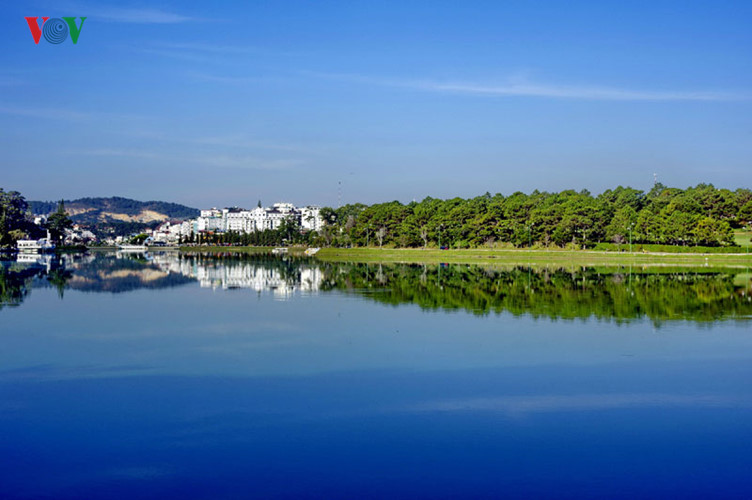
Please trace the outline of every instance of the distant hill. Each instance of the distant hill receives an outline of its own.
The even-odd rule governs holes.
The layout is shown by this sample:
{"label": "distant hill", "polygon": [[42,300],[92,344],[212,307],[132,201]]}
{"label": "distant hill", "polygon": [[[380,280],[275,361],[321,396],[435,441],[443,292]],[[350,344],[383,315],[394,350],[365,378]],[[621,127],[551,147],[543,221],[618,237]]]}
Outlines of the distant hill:
{"label": "distant hill", "polygon": [[[120,197],[112,197],[106,198],[99,197],[95,198],[82,198],[74,200],[64,200],[66,211],[74,222],[85,224],[102,224],[122,222],[146,224],[176,219],[181,220],[193,218],[199,216],[199,210],[179,204],[159,201],[148,201],[144,202]],[[57,209],[58,201],[28,201],[29,205],[33,214],[40,215],[52,213]]]}

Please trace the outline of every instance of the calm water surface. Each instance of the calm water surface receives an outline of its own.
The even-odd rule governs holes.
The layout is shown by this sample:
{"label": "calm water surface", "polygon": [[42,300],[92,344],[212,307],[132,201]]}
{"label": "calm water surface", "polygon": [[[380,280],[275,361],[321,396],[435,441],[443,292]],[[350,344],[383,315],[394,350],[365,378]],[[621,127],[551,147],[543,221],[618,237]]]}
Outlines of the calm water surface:
{"label": "calm water surface", "polygon": [[2,262],[0,285],[0,498],[532,498],[752,498],[752,349],[750,272],[742,269],[497,269],[457,266],[323,264],[292,259],[162,255],[103,255]]}

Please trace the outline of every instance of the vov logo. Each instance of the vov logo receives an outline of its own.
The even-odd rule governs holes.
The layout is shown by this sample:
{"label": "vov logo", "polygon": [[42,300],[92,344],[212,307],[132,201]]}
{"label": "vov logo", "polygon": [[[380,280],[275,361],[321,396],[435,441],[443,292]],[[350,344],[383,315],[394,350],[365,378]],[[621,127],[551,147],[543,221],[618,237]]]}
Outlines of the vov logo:
{"label": "vov logo", "polygon": [[42,17],[42,25],[38,24],[39,17],[25,17],[32,35],[35,44],[39,44],[40,39],[42,35],[50,44],[59,44],[66,40],[69,34],[73,44],[77,44],[79,36],[81,32],[86,17],[81,17],[80,25],[76,26],[76,17],[68,17],[56,18]]}

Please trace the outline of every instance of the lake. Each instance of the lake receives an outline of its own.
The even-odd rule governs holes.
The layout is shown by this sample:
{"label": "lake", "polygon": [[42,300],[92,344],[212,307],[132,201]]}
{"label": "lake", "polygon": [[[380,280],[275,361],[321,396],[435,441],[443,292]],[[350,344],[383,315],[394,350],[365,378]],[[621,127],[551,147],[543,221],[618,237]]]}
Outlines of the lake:
{"label": "lake", "polygon": [[338,264],[291,257],[164,253],[153,254],[101,253],[2,261],[0,288],[0,498],[465,498],[752,498],[752,301],[749,269],[641,267],[600,268],[482,267],[462,265]]}

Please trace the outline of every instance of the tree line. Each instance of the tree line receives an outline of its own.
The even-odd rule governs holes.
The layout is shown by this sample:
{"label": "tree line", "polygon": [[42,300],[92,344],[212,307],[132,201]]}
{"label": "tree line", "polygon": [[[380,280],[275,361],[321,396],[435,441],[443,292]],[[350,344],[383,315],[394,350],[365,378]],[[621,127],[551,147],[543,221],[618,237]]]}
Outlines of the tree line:
{"label": "tree line", "polygon": [[535,191],[529,194],[517,192],[508,196],[487,194],[470,199],[454,198],[445,200],[428,197],[421,201],[404,204],[396,201],[371,205],[351,204],[336,209],[329,207],[322,208],[321,213],[326,223],[319,236],[322,243],[335,246],[372,246],[469,248],[502,244],[518,247],[591,247],[598,243],[635,243],[716,246],[734,246],[733,229],[752,225],[752,191],[745,189],[732,190],[715,188],[712,184],[701,184],[686,189],[672,188],[656,183],[649,192],[621,186],[594,196],[588,191],[567,190],[554,193]]}
{"label": "tree line", "polygon": [[17,191],[5,191],[0,187],[0,247],[14,247],[17,240],[29,238],[39,238],[45,235],[48,229],[53,240],[59,241],[67,229],[73,225],[65,210],[64,204],[61,200],[58,204],[57,210],[48,216],[46,223],[41,227],[34,224],[31,211],[25,198]]}
{"label": "tree line", "polygon": [[35,225],[34,225],[25,199],[18,191],[9,191],[7,192],[0,188],[0,247],[7,247],[14,246],[17,240],[25,238],[35,231]]}
{"label": "tree line", "polygon": [[[720,247],[734,245],[733,229],[752,225],[752,192],[748,189],[719,189],[710,184],[701,184],[686,189],[672,188],[657,183],[649,192],[621,186],[595,196],[586,190],[567,190],[556,193],[534,191],[529,194],[517,192],[508,196],[487,194],[470,199],[454,198],[445,200],[428,197],[421,201],[404,204],[397,201],[370,205],[352,204],[337,208],[325,207],[320,211],[325,223],[319,232],[303,232],[295,220],[286,220],[278,229],[249,233],[222,233],[194,235],[182,241],[205,244],[268,245],[300,244],[319,246],[370,246],[467,248],[502,245],[521,247],[591,247],[599,243],[663,244]],[[26,237],[39,237],[40,229],[32,223],[28,202],[16,191],[5,192],[0,187],[0,246],[12,246],[16,240]],[[46,224],[57,238],[72,224],[61,202]]]}

